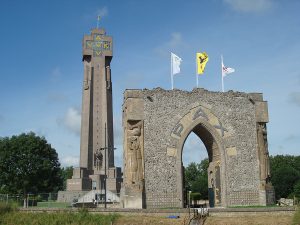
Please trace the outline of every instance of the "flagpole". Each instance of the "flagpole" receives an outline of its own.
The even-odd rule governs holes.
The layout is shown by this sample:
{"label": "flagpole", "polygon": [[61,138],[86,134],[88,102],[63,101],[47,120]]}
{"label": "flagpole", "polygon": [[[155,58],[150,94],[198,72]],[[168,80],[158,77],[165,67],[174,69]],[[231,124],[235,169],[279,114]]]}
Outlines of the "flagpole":
{"label": "flagpole", "polygon": [[221,54],[221,69],[222,83],[222,92],[224,92],[224,80],[223,77],[224,79],[223,72],[223,57]]}
{"label": "flagpole", "polygon": [[196,87],[198,88],[198,80],[197,67],[197,52],[196,54],[196,84],[197,86]]}
{"label": "flagpole", "polygon": [[98,14],[97,19],[97,28],[98,30],[100,17]]}
{"label": "flagpole", "polygon": [[223,74],[222,75],[222,92],[224,92],[224,87]]}
{"label": "flagpole", "polygon": [[173,91],[173,62],[172,51],[171,54],[171,70],[170,68],[171,74],[171,85]]}

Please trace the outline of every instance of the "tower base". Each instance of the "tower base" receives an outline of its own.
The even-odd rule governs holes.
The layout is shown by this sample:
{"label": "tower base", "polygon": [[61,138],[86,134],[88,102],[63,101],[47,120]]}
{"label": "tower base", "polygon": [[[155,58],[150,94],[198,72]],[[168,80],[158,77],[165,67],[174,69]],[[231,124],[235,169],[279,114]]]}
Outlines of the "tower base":
{"label": "tower base", "polygon": [[125,189],[121,196],[121,202],[124,208],[129,208],[140,209],[144,208],[143,205],[143,193],[141,192],[137,192],[127,188],[125,188]]}
{"label": "tower base", "polygon": [[79,168],[74,168],[73,173],[72,179],[67,179],[67,191],[88,191],[92,189],[92,181],[89,177],[90,171],[89,172],[86,168],[78,167]]}

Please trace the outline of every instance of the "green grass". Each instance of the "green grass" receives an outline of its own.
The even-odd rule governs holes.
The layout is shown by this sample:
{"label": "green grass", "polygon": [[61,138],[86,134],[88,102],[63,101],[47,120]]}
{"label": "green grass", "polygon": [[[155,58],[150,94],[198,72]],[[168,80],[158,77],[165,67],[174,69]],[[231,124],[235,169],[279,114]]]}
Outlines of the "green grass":
{"label": "green grass", "polygon": [[262,206],[260,205],[246,206],[231,206],[228,208],[262,208],[277,207],[281,207],[275,204],[273,205]]}
{"label": "green grass", "polygon": [[63,211],[56,213],[49,213],[45,212],[41,213],[33,213],[7,210],[0,215],[0,225],[29,225],[27,224],[36,225],[109,225],[117,219],[120,216],[116,214],[103,215],[99,214],[89,214],[88,211],[83,209],[77,213],[65,211]]}
{"label": "green grass", "polygon": [[70,203],[60,202],[55,202],[51,201],[53,202],[49,201],[51,202],[39,202],[37,203],[37,207],[46,208],[66,208],[71,207]]}
{"label": "green grass", "polygon": [[297,209],[294,215],[292,225],[299,225],[300,223],[300,208],[297,208]]}
{"label": "green grass", "polygon": [[12,211],[13,211],[14,208],[10,205],[8,205],[10,204],[0,203],[0,216],[1,216]]}

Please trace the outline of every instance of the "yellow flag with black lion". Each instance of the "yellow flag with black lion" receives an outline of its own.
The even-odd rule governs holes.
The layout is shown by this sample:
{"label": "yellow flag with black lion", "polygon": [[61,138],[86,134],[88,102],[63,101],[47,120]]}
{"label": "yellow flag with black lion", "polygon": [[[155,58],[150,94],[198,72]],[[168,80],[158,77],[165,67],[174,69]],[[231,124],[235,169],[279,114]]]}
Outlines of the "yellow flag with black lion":
{"label": "yellow flag with black lion", "polygon": [[197,69],[197,73],[199,74],[203,74],[204,72],[205,67],[207,62],[208,62],[209,58],[206,52],[202,52],[204,53],[196,53],[196,57]]}

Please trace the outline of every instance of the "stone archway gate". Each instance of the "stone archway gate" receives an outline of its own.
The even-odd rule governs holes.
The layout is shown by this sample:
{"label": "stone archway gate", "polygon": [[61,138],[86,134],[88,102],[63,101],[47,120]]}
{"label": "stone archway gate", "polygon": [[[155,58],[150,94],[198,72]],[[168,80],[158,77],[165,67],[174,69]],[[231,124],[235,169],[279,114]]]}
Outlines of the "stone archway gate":
{"label": "stone archway gate", "polygon": [[123,115],[124,141],[124,181],[121,199],[125,208],[152,208],[185,207],[184,196],[182,153],[184,143],[188,135],[193,132],[202,140],[207,149],[210,163],[208,171],[209,188],[212,192],[214,205],[224,207],[242,205],[265,205],[274,203],[274,190],[270,182],[269,157],[268,153],[266,125],[268,118],[267,102],[263,101],[263,97],[261,93],[219,92],[213,92],[202,89],[195,89],[191,92],[176,90],[169,91],[158,88],[151,90],[126,90],[124,94]]}

